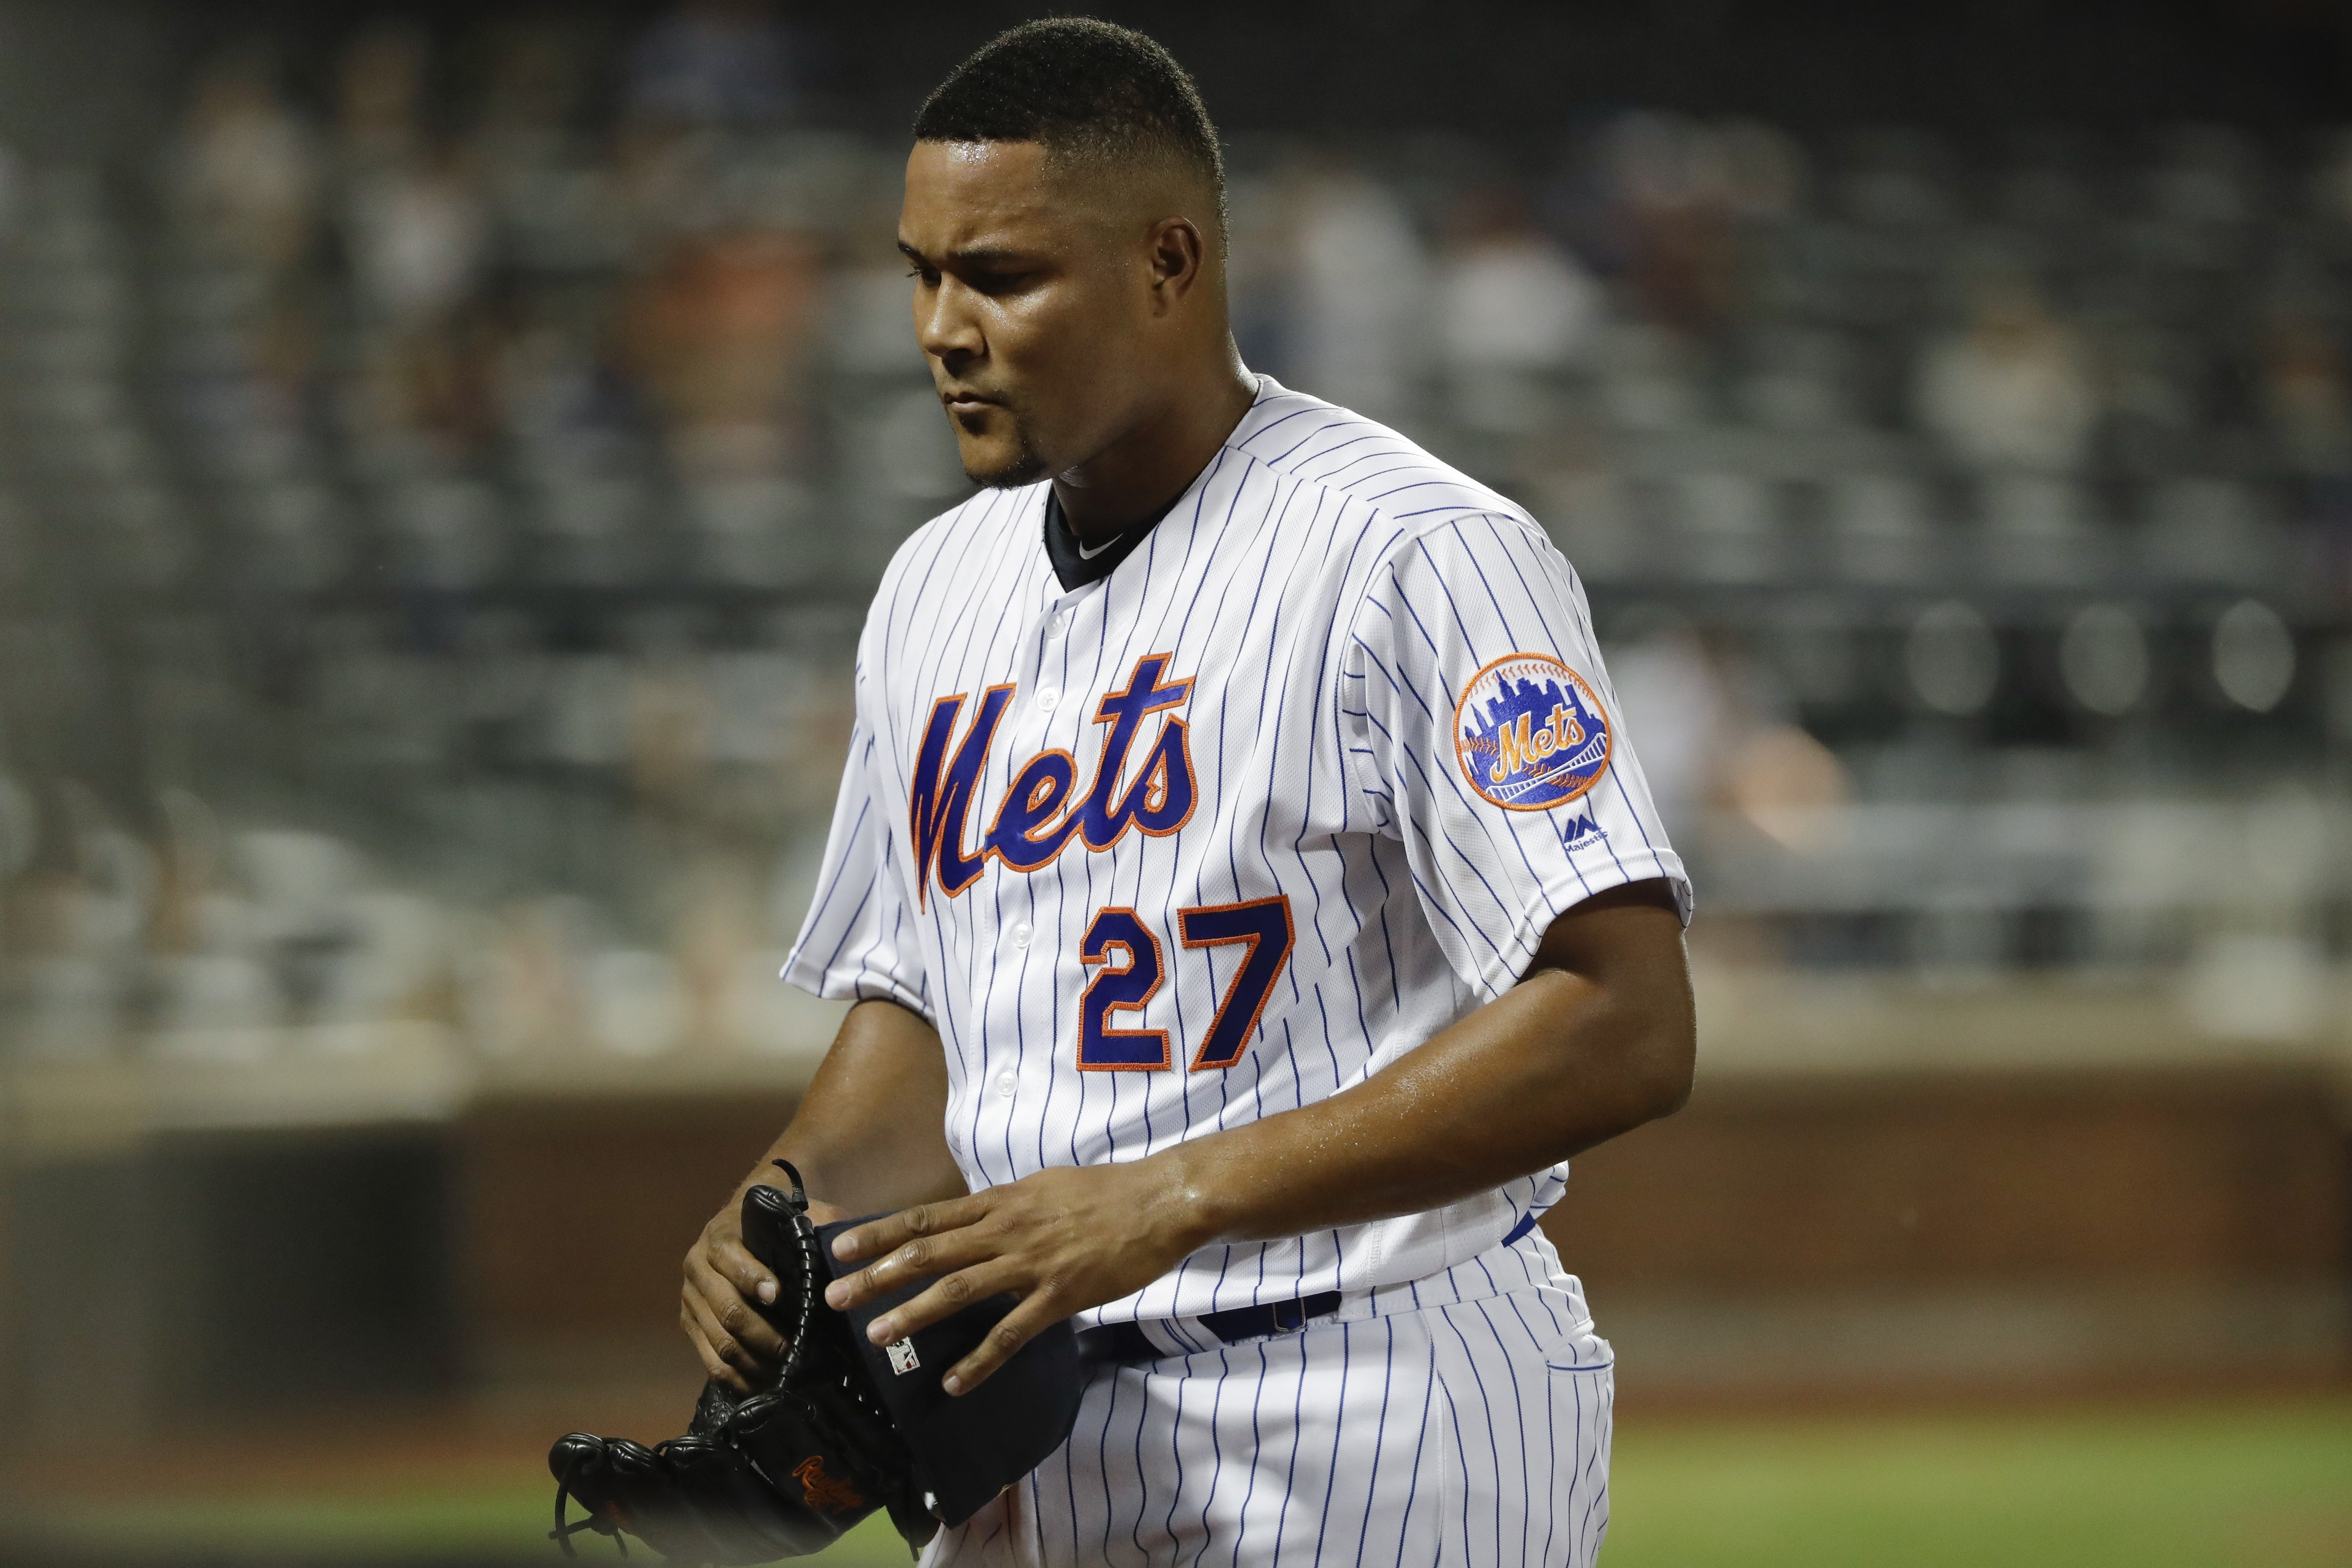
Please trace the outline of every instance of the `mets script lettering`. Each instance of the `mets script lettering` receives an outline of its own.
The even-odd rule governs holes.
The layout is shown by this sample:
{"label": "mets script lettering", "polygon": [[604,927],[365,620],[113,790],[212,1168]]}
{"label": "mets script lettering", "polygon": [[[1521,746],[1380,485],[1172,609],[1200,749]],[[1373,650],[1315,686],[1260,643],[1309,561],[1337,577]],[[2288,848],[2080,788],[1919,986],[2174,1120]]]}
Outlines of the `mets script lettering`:
{"label": "mets script lettering", "polygon": [[1108,727],[1089,785],[1078,795],[1076,761],[1067,751],[1042,751],[1018,769],[994,811],[978,850],[968,850],[968,823],[992,739],[1014,689],[1007,684],[983,690],[961,741],[950,748],[968,694],[940,698],[932,706],[918,755],[910,797],[909,840],[915,851],[920,908],[935,876],[943,896],[955,897],[977,881],[992,858],[1024,873],[1045,868],[1076,838],[1094,852],[1108,849],[1130,829],[1156,837],[1175,833],[1189,817],[1198,795],[1185,722],[1171,711],[1140,757],[1132,783],[1119,790],[1147,718],[1184,705],[1192,687],[1192,678],[1163,681],[1171,656],[1156,653],[1138,658],[1124,688],[1102,698],[1094,721]]}
{"label": "mets script lettering", "polygon": [[1584,726],[1565,703],[1555,702],[1542,729],[1531,731],[1531,714],[1519,714],[1514,721],[1506,720],[1495,732],[1498,758],[1488,770],[1488,782],[1500,785],[1530,763],[1582,744],[1585,735]]}

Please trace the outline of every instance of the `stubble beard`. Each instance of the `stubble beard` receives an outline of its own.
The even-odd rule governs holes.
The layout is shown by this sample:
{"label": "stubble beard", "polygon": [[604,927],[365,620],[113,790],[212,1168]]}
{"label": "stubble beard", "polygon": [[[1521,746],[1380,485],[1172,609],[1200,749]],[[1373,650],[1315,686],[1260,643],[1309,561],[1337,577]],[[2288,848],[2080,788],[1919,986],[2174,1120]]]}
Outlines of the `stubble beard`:
{"label": "stubble beard", "polygon": [[1048,471],[1045,460],[1037,449],[1024,423],[1016,416],[1013,419],[1015,451],[1008,460],[992,468],[977,470],[966,463],[964,471],[971,481],[984,488],[1002,489],[1024,487],[1045,477]]}

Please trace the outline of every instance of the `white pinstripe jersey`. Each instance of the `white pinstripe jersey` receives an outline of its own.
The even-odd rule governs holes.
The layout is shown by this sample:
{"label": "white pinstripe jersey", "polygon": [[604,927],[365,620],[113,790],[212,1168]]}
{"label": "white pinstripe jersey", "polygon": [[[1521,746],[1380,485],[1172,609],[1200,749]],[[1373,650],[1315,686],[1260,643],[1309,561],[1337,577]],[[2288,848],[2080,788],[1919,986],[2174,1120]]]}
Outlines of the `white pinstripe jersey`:
{"label": "white pinstripe jersey", "polygon": [[[854,736],[816,897],[783,975],[829,998],[887,997],[922,1013],[940,1032],[950,1073],[946,1143],[974,1190],[1053,1166],[1130,1159],[1343,1091],[1514,984],[1554,916],[1592,893],[1636,879],[1669,879],[1687,915],[1690,893],[1627,742],[1576,576],[1525,511],[1379,425],[1261,377],[1255,402],[1200,478],[1136,550],[1103,579],[1064,592],[1042,544],[1046,484],[980,494],[916,531],[887,571],[859,641]],[[1429,1213],[1262,1244],[1206,1247],[1154,1284],[1080,1321],[1171,1317],[1424,1279],[1487,1250],[1559,1198],[1565,1164]]]}

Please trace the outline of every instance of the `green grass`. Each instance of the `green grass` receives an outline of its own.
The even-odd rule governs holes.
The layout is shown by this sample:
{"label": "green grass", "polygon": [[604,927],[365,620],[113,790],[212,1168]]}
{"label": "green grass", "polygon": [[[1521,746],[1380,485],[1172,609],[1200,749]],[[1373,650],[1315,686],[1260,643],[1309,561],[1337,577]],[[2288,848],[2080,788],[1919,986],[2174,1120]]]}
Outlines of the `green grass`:
{"label": "green grass", "polygon": [[[1951,1416],[1626,1421],[1619,1430],[1606,1568],[2294,1568],[2352,1564],[2352,1403],[2203,1407],[2126,1413],[2013,1413]],[[86,1511],[31,1510],[34,1533],[96,1561],[165,1553],[268,1560],[396,1557],[549,1562],[545,1487],[501,1485],[477,1491],[347,1499],[289,1497],[115,1505]],[[886,1521],[877,1518],[817,1562],[841,1568],[895,1568],[909,1559]],[[583,1542],[590,1561],[613,1556],[606,1542]]]}
{"label": "green grass", "polygon": [[[256,1563],[354,1560],[550,1563],[561,1559],[546,1535],[551,1521],[551,1482],[460,1493],[446,1491],[358,1499],[282,1497],[109,1504],[101,1509],[47,1510],[28,1506],[31,1542],[92,1565],[129,1557],[147,1562],[175,1557],[250,1560]],[[844,1568],[908,1568],[910,1554],[886,1518],[877,1514],[825,1553],[801,1561]],[[574,1542],[582,1560],[593,1563],[621,1559],[610,1542],[582,1534]],[[628,1562],[657,1564],[661,1560],[636,1544]],[[0,1500],[0,1513],[11,1513],[24,1500]]]}
{"label": "green grass", "polygon": [[2340,1404],[2280,1408],[2153,1410],[2137,1414],[1979,1415],[1963,1418],[1742,1422],[1622,1427],[1612,1468],[1612,1521],[1603,1568],[2284,1568],[2352,1563],[2352,1408]]}

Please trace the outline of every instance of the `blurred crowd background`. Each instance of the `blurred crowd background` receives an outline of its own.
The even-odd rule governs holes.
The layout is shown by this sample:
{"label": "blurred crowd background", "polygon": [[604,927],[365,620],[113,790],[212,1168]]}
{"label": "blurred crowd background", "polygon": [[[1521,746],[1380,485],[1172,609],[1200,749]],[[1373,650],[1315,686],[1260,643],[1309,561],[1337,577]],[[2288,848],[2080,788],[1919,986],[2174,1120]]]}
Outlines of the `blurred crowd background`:
{"label": "blurred crowd background", "polygon": [[[266,33],[214,43],[173,77],[150,143],[108,162],[15,153],[0,163],[7,418],[0,513],[8,998],[21,1050],[254,1049],[240,1030],[428,1016],[485,1051],[756,1044],[765,976],[797,923],[846,727],[845,660],[866,593],[899,538],[966,490],[911,335],[893,230],[903,138],[835,124],[823,18],[714,0],[639,24],[520,13],[451,26],[364,17],[299,54]],[[2352,397],[2342,340],[2352,258],[2352,138],[2189,123],[2098,132],[1832,127],[1601,107],[1517,138],[1260,132],[1232,104],[1234,307],[1251,365],[1391,422],[1531,508],[1590,584],[1648,771],[1706,892],[1711,931],[1753,962],[1947,971],[2206,964],[2217,1025],[2272,1032],[2306,1027],[2351,931],[2342,787],[2352,735]]]}
{"label": "blurred crowd background", "polygon": [[[939,69],[1005,20],[919,5],[896,20],[740,0],[667,8],[0,7],[0,1049],[15,1087],[17,1393],[62,1410],[107,1379],[51,1352],[110,1332],[109,1273],[58,1261],[146,1179],[90,1174],[163,1131],[451,1126],[480,1095],[787,1091],[823,1049],[831,1019],[772,979],[803,910],[848,730],[848,658],[868,592],[900,538],[967,491],[912,334],[894,233],[906,120]],[[1832,1034],[1875,1072],[1959,1059],[2343,1063],[2352,920],[2352,132],[2337,129],[2345,37],[2326,6],[2262,8],[2254,44],[2195,5],[2103,17],[2125,48],[2028,5],[1872,26],[1814,7],[1698,5],[1580,19],[1387,4],[1171,22],[1231,142],[1234,310],[1250,366],[1387,421],[1531,509],[1584,578],[1641,756],[1700,890],[1693,939],[1705,997],[1877,997],[1861,1024],[1731,1005],[1708,1016],[1709,1050],[1752,1071],[1817,1067]],[[2289,1339],[2343,1351],[2341,1258],[2320,1258]],[[2053,1007],[1971,1026],[1914,1037],[1905,1009],[2030,997]],[[215,1205],[281,1202],[298,1159],[208,1187]],[[455,1329],[384,1379],[446,1383],[467,1347]],[[463,1280],[403,1306],[407,1326],[466,1313]],[[403,1224],[431,1251],[447,1178]],[[2141,62],[2164,92],[2106,82],[2100,62]],[[124,1409],[173,1381],[122,1377]]]}

